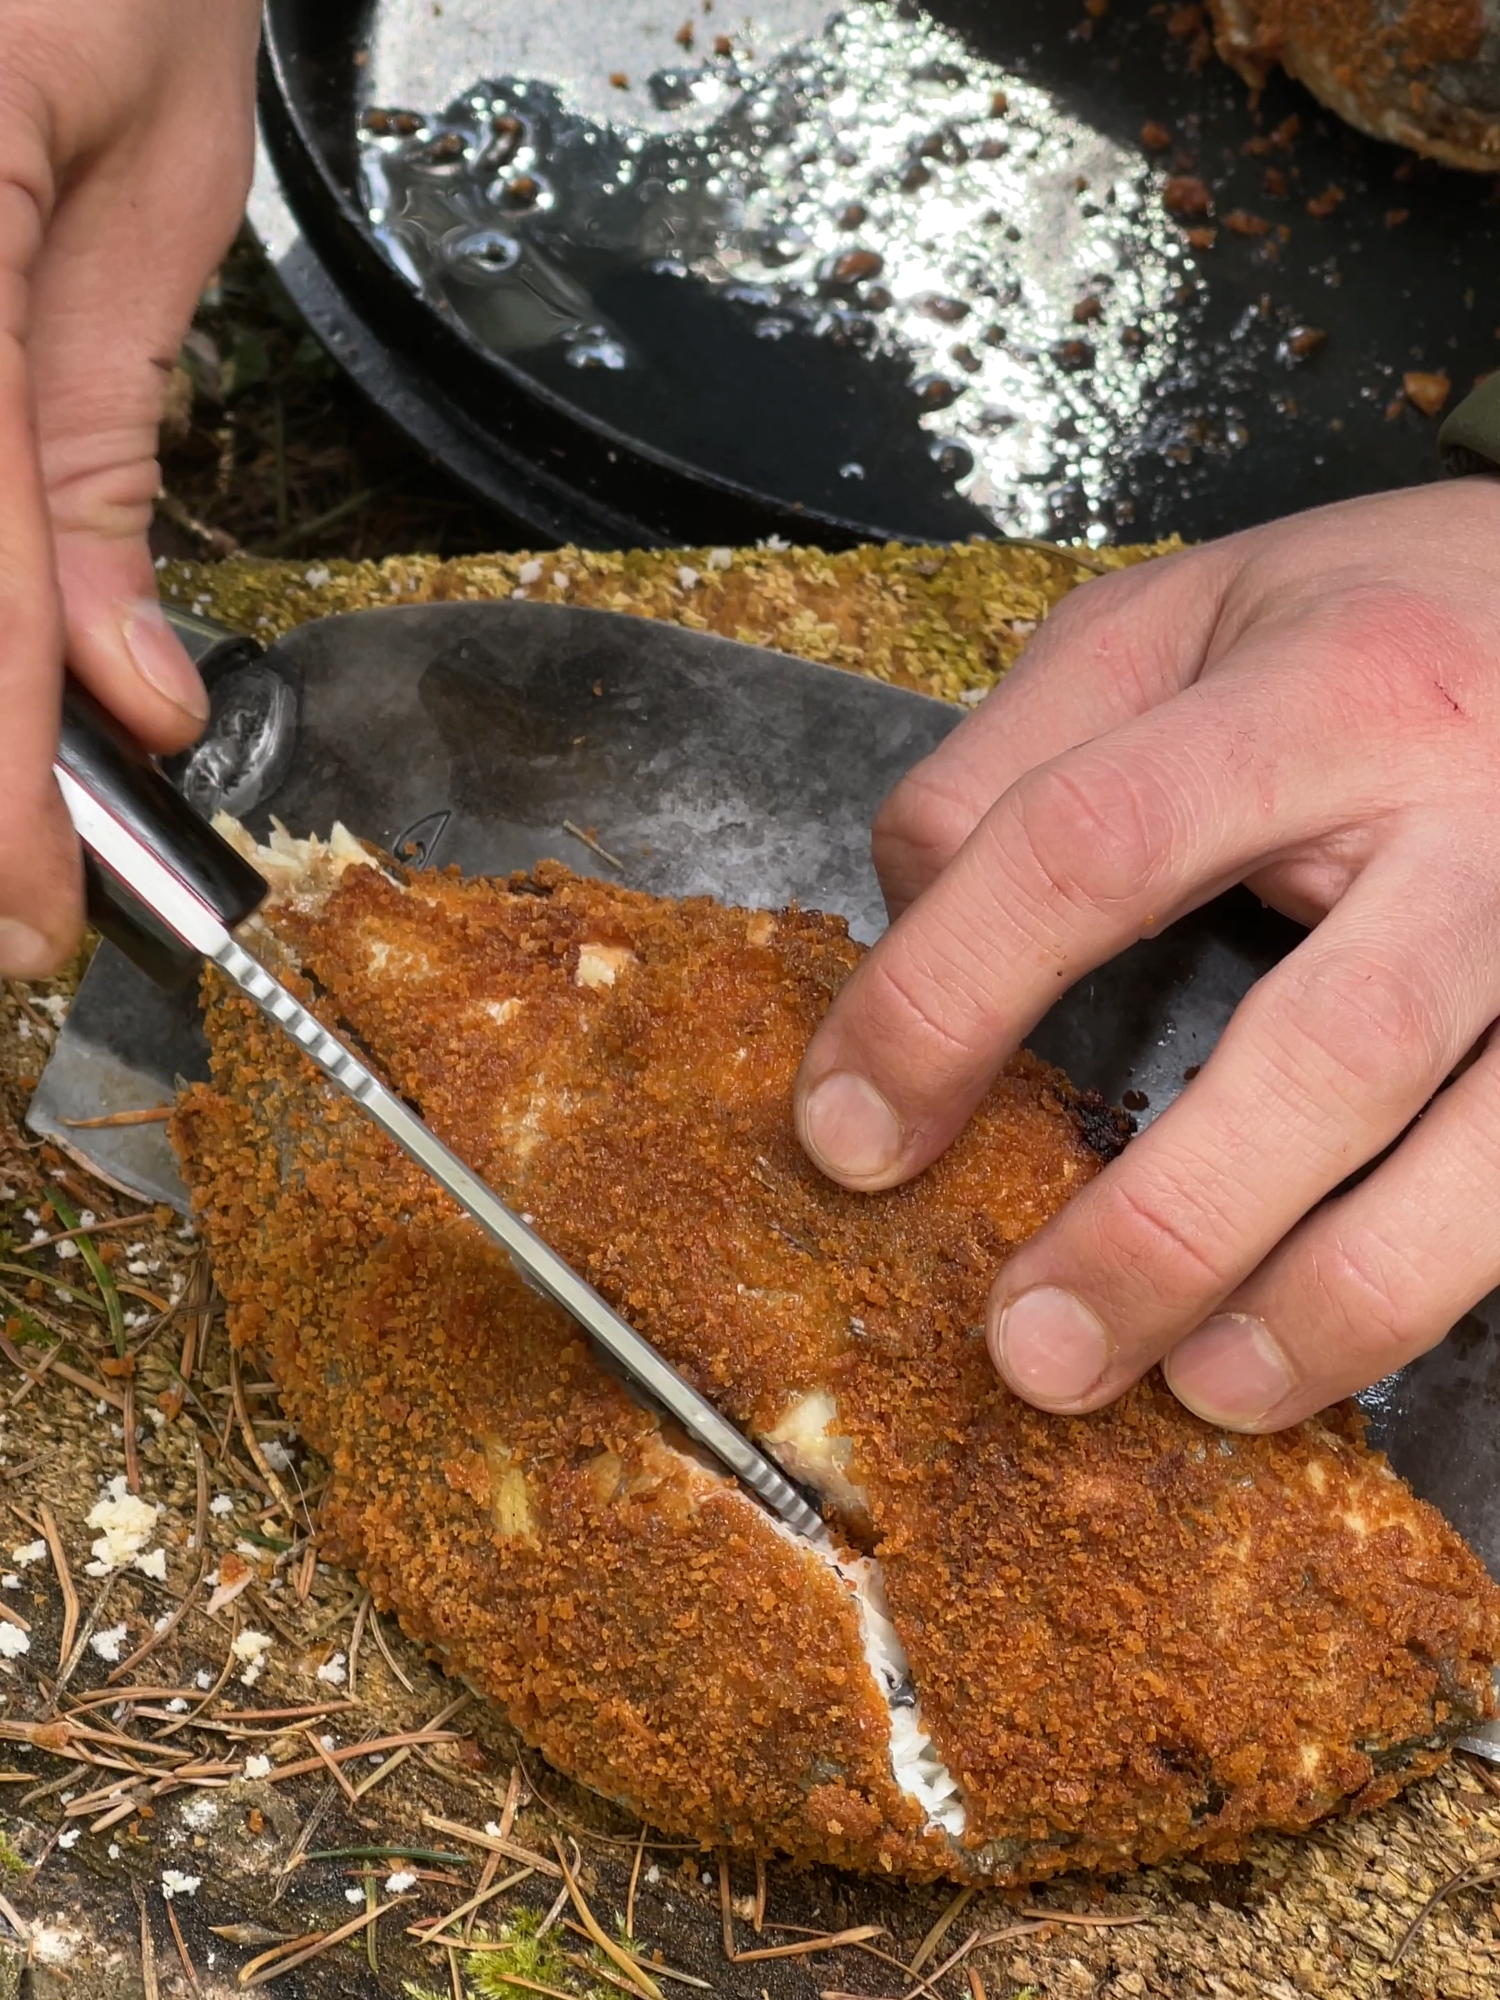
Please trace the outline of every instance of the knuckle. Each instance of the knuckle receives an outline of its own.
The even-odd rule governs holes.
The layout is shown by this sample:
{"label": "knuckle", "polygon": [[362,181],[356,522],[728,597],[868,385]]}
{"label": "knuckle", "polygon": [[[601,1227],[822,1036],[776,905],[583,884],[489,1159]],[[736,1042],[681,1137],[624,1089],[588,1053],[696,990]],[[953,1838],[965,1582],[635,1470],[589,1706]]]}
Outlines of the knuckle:
{"label": "knuckle", "polygon": [[1432,1274],[1423,1271],[1421,1257],[1386,1236],[1367,1228],[1337,1234],[1314,1260],[1314,1285],[1333,1305],[1339,1324],[1339,1363],[1358,1358],[1371,1379],[1378,1379],[1439,1340],[1444,1328],[1431,1325],[1420,1304]]}
{"label": "knuckle", "polygon": [[1374,1115],[1410,1109],[1413,1090],[1442,1066],[1438,1009],[1413,975],[1372,959],[1335,966],[1313,963],[1291,975],[1284,989],[1266,1000],[1264,1030],[1290,1046],[1291,1066],[1299,1085],[1327,1084]]}
{"label": "knuckle", "polygon": [[1099,1197],[1091,1228],[1102,1265],[1123,1269],[1148,1282],[1152,1297],[1169,1311],[1177,1304],[1216,1300],[1230,1288],[1236,1274],[1228,1268],[1225,1250],[1230,1238],[1222,1218],[1173,1189],[1142,1184],[1121,1171],[1110,1186],[1107,1179],[1099,1184]]}
{"label": "knuckle", "polygon": [[953,977],[952,969],[919,957],[895,940],[894,949],[874,952],[864,968],[869,984],[865,996],[867,1017],[873,1021],[878,1038],[908,1066],[916,1059],[929,1074],[929,1080],[969,1069],[978,1050],[971,1035],[982,1019],[982,1004],[964,979]]}
{"label": "knuckle", "polygon": [[884,877],[888,868],[906,873],[936,874],[972,832],[972,816],[950,790],[917,769],[902,780],[883,803],[872,826],[872,850],[878,872]]}
{"label": "knuckle", "polygon": [[1068,758],[1030,773],[1013,789],[1009,816],[1023,856],[1021,888],[1046,907],[1091,910],[1135,902],[1157,881],[1172,845],[1172,816],[1155,781],[1102,759]]}

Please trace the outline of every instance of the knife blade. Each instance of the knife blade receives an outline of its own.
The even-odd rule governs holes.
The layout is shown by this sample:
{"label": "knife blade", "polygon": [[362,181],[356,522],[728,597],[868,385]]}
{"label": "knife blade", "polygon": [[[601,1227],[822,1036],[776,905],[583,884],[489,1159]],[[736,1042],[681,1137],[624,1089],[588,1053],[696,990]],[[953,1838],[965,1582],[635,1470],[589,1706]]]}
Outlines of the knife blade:
{"label": "knife blade", "polygon": [[567,1312],[648,1400],[670,1415],[794,1534],[822,1544],[827,1532],[815,1508],[772,1459],[716,1410],[682,1375],[234,937],[232,929],[263,900],[267,886],[83,691],[69,685],[54,774],[90,867],[91,914],[147,971],[178,977],[207,959],[293,1039],[306,1055],[447,1192],[527,1279]]}

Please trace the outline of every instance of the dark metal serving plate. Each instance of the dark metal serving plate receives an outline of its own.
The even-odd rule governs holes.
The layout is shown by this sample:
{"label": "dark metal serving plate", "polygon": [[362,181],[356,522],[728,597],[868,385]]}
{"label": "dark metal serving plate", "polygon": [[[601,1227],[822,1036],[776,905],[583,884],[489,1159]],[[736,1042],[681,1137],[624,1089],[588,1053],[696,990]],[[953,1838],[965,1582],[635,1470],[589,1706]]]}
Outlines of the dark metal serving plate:
{"label": "dark metal serving plate", "polygon": [[[636,618],[527,603],[373,610],[304,625],[278,644],[266,660],[295,690],[300,715],[292,758],[274,791],[243,816],[264,837],[273,813],[293,832],[328,831],[334,818],[390,849],[476,874],[523,869],[546,857],[653,892],[774,905],[794,900],[843,914],[866,941],[883,927],[882,904],[868,854],[868,825],[883,796],[960,718],[952,707],[831,668]],[[1301,934],[1237,890],[1081,981],[1038,1027],[1031,1046],[1112,1099],[1139,1090],[1149,1120],[1181,1090],[1185,1071],[1204,1060],[1241,995]],[[207,1074],[195,993],[164,996],[107,946],[86,976],[32,1104],[30,1123],[136,1192],[187,1205],[161,1125],[81,1131],[66,1121],[165,1102],[178,1079]],[[1442,1506],[1500,1575],[1500,1487],[1495,1456],[1500,1397],[1500,1297],[1491,1297],[1438,1350],[1369,1394],[1374,1434],[1418,1491]],[[621,861],[618,875],[564,829],[568,820]]]}
{"label": "dark metal serving plate", "polygon": [[[886,253],[914,207],[960,194],[991,129],[969,99],[1003,75],[1016,102],[992,129],[1011,148],[1039,139],[1042,152],[991,214],[968,187],[969,262],[948,274],[953,326],[933,328],[874,300],[872,283],[836,285],[788,320],[781,301],[704,276],[714,254],[631,262],[542,206],[514,222],[515,240],[591,301],[630,354],[623,369],[571,367],[556,339],[487,348],[459,289],[417,291],[382,253],[362,189],[359,122],[380,88],[429,80],[438,100],[411,104],[441,136],[447,94],[485,81],[554,109],[606,55],[595,46],[638,1],[600,12],[590,46],[534,57],[516,0],[268,0],[262,95],[263,155],[253,212],[291,292],[340,363],[432,454],[506,510],[529,536],[606,545],[747,540],[771,532],[832,546],[883,535],[940,539],[1006,532],[1207,537],[1308,505],[1433,476],[1433,424],[1399,401],[1402,371],[1448,369],[1457,395],[1494,362],[1500,310],[1500,215],[1484,178],[1439,170],[1353,132],[1283,77],[1274,76],[1257,110],[1240,78],[1168,32],[1165,9],[1119,0],[1096,22],[1059,0],[847,0],[836,20],[934,38],[958,60],[883,71],[849,170],[873,214],[837,241]],[[699,77],[753,90],[772,59],[766,47],[719,59],[709,47],[721,27],[742,36],[740,7],[703,17],[689,5],[647,10],[655,36],[618,103],[622,119],[649,79],[659,98]],[[991,502],[971,490],[941,434],[947,425],[984,456],[976,424],[1037,423],[1040,456]],[[1163,199],[1166,174],[1188,171],[1210,186],[1218,237],[1212,248],[1189,247]],[[1113,195],[1043,156],[1060,132],[1109,150],[1112,176],[1144,195],[1128,222]],[[1062,254],[1088,205],[1103,248],[1099,320],[1069,321],[1094,284],[1092,253]],[[998,355],[1032,386],[991,418],[974,407]],[[1143,258],[1157,269],[1140,347],[1121,346]],[[936,420],[912,378],[945,371],[958,400]],[[819,114],[815,63],[788,83],[809,134]],[[877,158],[882,104],[891,127],[915,120],[899,160]],[[819,189],[840,136],[836,116],[807,175]],[[826,218],[841,197],[829,182],[801,214]],[[1171,150],[1148,153],[1140,135],[1149,122],[1171,134]],[[680,16],[699,21],[692,51],[673,45]],[[1301,133],[1266,152],[1269,135],[1294,115]],[[1061,286],[1042,328],[1032,295]],[[1037,208],[1034,185],[1052,173],[1053,208]],[[851,58],[848,75],[871,89],[871,67]],[[947,358],[967,342],[980,374]],[[562,173],[556,146],[535,171]],[[610,136],[596,102],[590,134]]]}

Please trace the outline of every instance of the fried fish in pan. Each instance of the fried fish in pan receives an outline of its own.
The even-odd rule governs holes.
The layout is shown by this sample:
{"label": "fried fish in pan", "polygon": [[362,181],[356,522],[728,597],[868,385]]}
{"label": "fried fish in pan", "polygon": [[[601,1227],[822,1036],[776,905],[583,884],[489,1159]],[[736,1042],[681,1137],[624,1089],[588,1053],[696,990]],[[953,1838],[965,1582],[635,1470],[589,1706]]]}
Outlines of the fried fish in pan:
{"label": "fried fish in pan", "polygon": [[1112,1115],[1029,1055],[1015,1058],[952,1150],[909,1187],[865,1197],[831,1186],[801,1156],[788,1116],[791,1079],[810,1032],[860,955],[837,919],[662,900],[546,866],[507,882],[400,873],[339,832],[330,846],[279,837],[256,855],[274,888],[253,940],[466,1158],[713,1400],[819,1492],[841,1548],[836,1562],[794,1539],[598,1365],[574,1324],[518,1281],[503,1256],[245,1001],[210,990],[213,1083],[187,1092],[173,1128],[239,1341],[263,1349],[300,1430],[328,1461],[331,1545],[415,1637],[498,1704],[555,1765],[664,1830],[904,1877],[1029,1881],[1072,1867],[1113,1872],[1172,1856],[1233,1857],[1257,1828],[1297,1829],[1387,1800],[1491,1705],[1491,1663],[1500,1657],[1500,1593],[1456,1534],[1369,1450],[1348,1407],[1269,1438],[1221,1434],[1183,1410],[1154,1375],[1099,1415],[1055,1418],[1022,1405],[993,1377],[980,1328],[992,1273],[1122,1142]]}
{"label": "fried fish in pan", "polygon": [[1209,0],[1219,53],[1258,91],[1278,64],[1357,129],[1455,167],[1493,174],[1500,166],[1500,4],[1495,0]]}

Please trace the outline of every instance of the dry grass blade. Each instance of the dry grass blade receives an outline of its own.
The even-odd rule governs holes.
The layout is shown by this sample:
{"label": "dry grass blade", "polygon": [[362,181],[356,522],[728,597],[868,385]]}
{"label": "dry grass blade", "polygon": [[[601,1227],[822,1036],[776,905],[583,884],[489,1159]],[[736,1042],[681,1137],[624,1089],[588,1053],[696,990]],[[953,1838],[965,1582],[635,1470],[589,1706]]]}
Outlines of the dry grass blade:
{"label": "dry grass blade", "polygon": [[40,1237],[18,1247],[20,1254],[28,1255],[80,1237],[140,1226],[154,1222],[154,1211],[144,1211],[140,1213],[118,1218],[112,1218],[63,1230],[51,1235]]}
{"label": "dry grass blade", "polygon": [[[520,1799],[521,1773],[518,1765],[512,1765],[499,1826],[499,1836],[506,1840],[511,1836]],[[501,1855],[491,1852],[486,1855],[478,1885],[478,1892],[482,1895],[489,1891],[499,1871]],[[467,1940],[472,1937],[474,1918],[471,1912],[465,1920],[463,1937]]]}
{"label": "dry grass blade", "polygon": [[63,1341],[53,1348],[36,1369],[30,1368],[8,1337],[0,1332],[0,1351],[25,1378],[21,1388],[8,1399],[12,1409],[29,1390],[39,1385],[45,1375],[51,1373],[97,1400],[102,1400],[123,1412],[124,1398],[120,1391],[58,1359]]}
{"label": "dry grass blade", "polygon": [[[362,1799],[378,1785],[382,1783],[411,1756],[419,1742],[435,1740],[434,1734],[470,1703],[472,1696],[466,1691],[447,1704],[428,1722],[423,1731],[412,1732],[396,1746],[392,1754],[385,1757],[379,1767],[354,1787],[355,1799]],[[437,1740],[451,1740],[451,1736]]]}
{"label": "dry grass blade", "polygon": [[594,836],[570,820],[565,819],[562,824],[565,831],[596,855],[617,870],[622,870],[625,865],[622,861],[603,847]]}
{"label": "dry grass blade", "polygon": [[990,1931],[975,1930],[955,1951],[924,1979],[902,1996],[902,2000],[918,2000],[918,1996],[933,1992],[950,1971],[974,1950],[1016,1938],[1045,1932],[1049,1927],[1045,1922],[1029,1921]]}
{"label": "dry grass blade", "polygon": [[1058,1925],[1102,1929],[1128,1927],[1148,1921],[1150,1912],[1141,1912],[1124,1915],[1113,1915],[1058,1911],[1039,1906],[1025,1906],[1018,1913],[1021,1917]]}
{"label": "dry grass blade", "polygon": [[[105,1577],[100,1589],[83,1621],[71,1648],[60,1667],[53,1691],[53,1705],[58,1702],[77,1668],[92,1635],[99,1623],[106,1608],[119,1572],[114,1572]],[[71,1577],[66,1588],[71,1590]]]}
{"label": "dry grass blade", "polygon": [[[217,1724],[260,1723],[268,1724],[310,1720],[337,1714],[344,1714],[363,1707],[362,1703],[338,1700],[289,1707],[225,1710],[215,1719]],[[282,1733],[278,1730],[268,1730],[262,1733]]]}
{"label": "dry grass blade", "polygon": [[[361,1600],[355,1619],[347,1651],[347,1684],[351,1697],[357,1696],[357,1677],[359,1653],[366,1624],[373,1602],[372,1592],[367,1590]],[[310,1543],[308,1553],[315,1558],[315,1545]]]}
{"label": "dry grass blade", "polygon": [[295,1523],[297,1516],[295,1504],[267,1459],[254,1432],[245,1398],[238,1352],[231,1343],[229,1351],[230,1385],[234,1412],[249,1455],[266,1487],[284,1511],[289,1522]]}
{"label": "dry grass blade", "polygon": [[0,1893],[0,1914],[10,1926],[20,1942],[29,1946],[31,1939],[30,1929],[3,1893]]}
{"label": "dry grass blade", "polygon": [[330,1754],[314,1731],[310,1729],[303,1729],[302,1734],[317,1757],[323,1764],[346,1797],[352,1803],[357,1803],[357,1796],[354,1788],[345,1776],[339,1765]]}
{"label": "dry grass blade", "polygon": [[628,1890],[625,1923],[626,1935],[633,1938],[635,1934],[634,1919],[635,1902],[644,1852],[647,1827],[643,1820],[633,1861]]}
{"label": "dry grass blade", "polygon": [[370,1628],[381,1656],[392,1675],[408,1694],[415,1694],[415,1689],[393,1657],[383,1632],[378,1613],[372,1606],[370,1621]]}
{"label": "dry grass blade", "polygon": [[597,1921],[568,1863],[561,1842],[553,1835],[553,1845],[569,1895],[580,1921],[592,1942],[625,1973],[636,1991],[646,1996],[648,2000],[663,2000],[660,1988],[631,1954],[613,1940]]}
{"label": "dry grass blade", "polygon": [[535,1871],[527,1866],[516,1870],[499,1882],[483,1883],[473,1896],[428,1926],[410,1926],[408,1934],[421,1936],[428,1942],[440,1942],[444,1931],[461,1919],[468,1920],[485,1904],[529,1878]]}
{"label": "dry grass blade", "polygon": [[1497,1850],[1451,1875],[1432,1893],[1413,1919],[1389,1958],[1388,1962],[1392,1967],[1399,1963],[1430,1916],[1449,1897],[1466,1889],[1486,1886],[1500,1879],[1500,1850]]}
{"label": "dry grass blade", "polygon": [[[509,1972],[497,1967],[491,1967],[486,1975],[488,1981],[502,1983],[525,1991],[547,1996],[549,2000],[577,2000],[577,1996]],[[489,1948],[479,1945],[458,1945],[455,1949],[471,1953],[480,1953]]]}
{"label": "dry grass blade", "polygon": [[30,1623],[24,1617],[0,1600],[0,1620],[18,1629],[24,1633],[29,1633],[31,1629]]}
{"label": "dry grass blade", "polygon": [[[171,1116],[173,1107],[170,1103],[159,1106],[128,1110],[82,1119],[60,1119],[61,1124],[71,1129],[87,1130],[134,1126],[166,1121]],[[152,1220],[149,1212],[143,1216],[126,1219],[134,1223]],[[116,1227],[126,1226],[123,1221],[101,1226]]]}
{"label": "dry grass blade", "polygon": [[757,1948],[730,1953],[733,1962],[741,1964],[812,1955],[857,1945],[875,1937],[889,1934],[882,1925],[867,1924],[783,1945]]}
{"label": "dry grass blade", "polygon": [[248,1990],[267,1984],[359,1933],[386,1913],[412,1900],[408,1897],[399,1897],[363,1913],[331,1931],[294,1940],[291,1946],[279,1945],[249,1962],[239,1973],[237,1983],[241,1989]]}
{"label": "dry grass blade", "polygon": [[981,1974],[977,1968],[970,1966],[967,1970],[967,1977],[971,1996],[971,2000],[988,2000],[985,1984]]}
{"label": "dry grass blade", "polygon": [[[319,1770],[322,1757],[338,1764],[373,1755],[380,1755],[389,1758],[391,1753],[419,1744],[452,1742],[456,1732],[437,1730],[421,1730],[394,1736],[371,1739],[331,1751],[323,1751],[320,1744],[320,1757],[311,1757],[276,1767],[265,1782],[278,1783]],[[364,1790],[362,1786],[354,1788],[357,1795]],[[424,1823],[435,1823],[424,1816]]]}
{"label": "dry grass blade", "polygon": [[[7,1398],[7,1409],[15,1409],[33,1389],[38,1387],[49,1370],[56,1366],[65,1342],[60,1337],[35,1369],[30,1366],[4,1332],[0,1330],[0,1350],[23,1377],[22,1384]],[[20,1303],[13,1294],[0,1286],[0,1300],[8,1305]]]}
{"label": "dry grass blade", "polygon": [[909,1975],[915,1977],[932,1957],[951,1926],[977,1893],[977,1885],[969,1885],[959,1890],[944,1909],[923,1939],[907,1968]]}
{"label": "dry grass blade", "polygon": [[569,1901],[569,1892],[566,1885],[558,1893],[544,1918],[534,1934],[537,1941],[542,1939],[555,1927]]}
{"label": "dry grass blade", "polygon": [[159,2000],[159,1986],[155,1963],[154,1940],[151,1929],[145,1895],[139,1884],[132,1884],[139,1911],[141,1975],[145,2000]]}
{"label": "dry grass blade", "polygon": [[518,1842],[424,1812],[421,1823],[432,1830],[500,1855],[554,1879],[565,1880],[564,1872],[555,1863]]}
{"label": "dry grass blade", "polygon": [[[512,1834],[515,1820],[519,1807],[522,1779],[519,1765],[512,1765],[508,1780],[506,1794],[499,1823],[500,1837],[509,1839]],[[642,1839],[645,1830],[643,1824]]]}
{"label": "dry grass blade", "polygon": [[202,1991],[185,1943],[172,1899],[164,1898],[165,1908],[176,1948],[185,1974],[192,1991],[196,1994]]}
{"label": "dry grass blade", "polygon": [[106,1686],[112,1686],[133,1672],[166,1640],[192,1607],[201,1591],[207,1568],[207,1552],[200,1555],[197,1574],[184,1595],[163,1624],[153,1628],[139,1647],[106,1676]]}
{"label": "dry grass blade", "polygon": [[763,1933],[767,1903],[768,1887],[766,1862],[763,1856],[756,1854],[755,1861],[756,1885],[752,1927],[757,1936]]}
{"label": "dry grass blade", "polygon": [[136,1430],[136,1390],[133,1359],[130,1360],[130,1371],[124,1379],[121,1427],[127,1491],[133,1495],[139,1494],[141,1484]]}
{"label": "dry grass blade", "polygon": [[[690,1986],[712,1991],[711,1983],[653,1960],[650,1966],[651,1976],[657,1979],[666,1979]],[[625,1985],[625,1982],[606,1972],[596,1964],[569,1955],[573,1962],[585,1966],[596,1977],[604,1977],[632,1992],[638,1992],[637,1987]],[[581,1924],[564,1917],[563,1926],[579,1938],[590,1939],[590,1934]]]}
{"label": "dry grass blade", "polygon": [[223,1667],[213,1685],[194,1708],[156,1732],[155,1741],[159,1743],[181,1730],[193,1724],[214,1702],[228,1680],[236,1663],[234,1647],[239,1631],[239,1621],[237,1611],[231,1621],[230,1642]]}
{"label": "dry grass blade", "polygon": [[733,1926],[732,1891],[728,1851],[720,1850],[718,1858],[718,1878],[722,1947],[725,1957],[732,1962],[736,1959],[737,1951]]}

